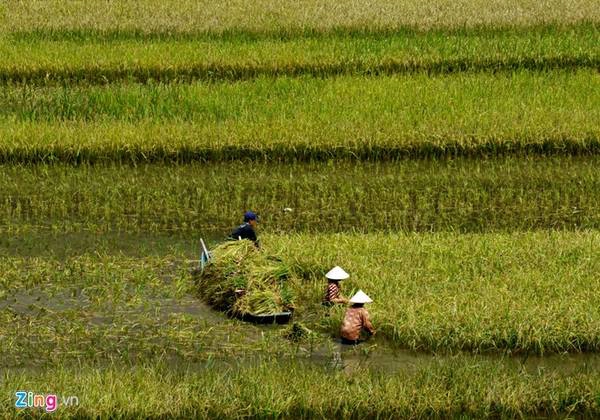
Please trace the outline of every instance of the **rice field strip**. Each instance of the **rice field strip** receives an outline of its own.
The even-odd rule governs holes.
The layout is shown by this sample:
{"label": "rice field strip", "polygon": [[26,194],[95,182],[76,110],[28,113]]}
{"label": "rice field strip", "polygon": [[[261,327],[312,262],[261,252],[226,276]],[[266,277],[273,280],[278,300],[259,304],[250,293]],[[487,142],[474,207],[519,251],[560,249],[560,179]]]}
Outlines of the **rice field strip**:
{"label": "rice field strip", "polygon": [[217,3],[188,0],[123,0],[117,3],[100,0],[74,1],[54,0],[5,0],[0,6],[0,32],[26,31],[111,30],[138,31],[147,34],[159,32],[180,33],[241,31],[258,32],[303,31],[307,30],[326,31],[334,28],[392,30],[404,27],[426,30],[484,27],[528,27],[553,23],[559,25],[570,25],[582,22],[600,22],[600,13],[594,0],[504,0],[492,3],[482,0],[440,0],[423,2],[418,0],[368,0],[361,2],[353,0],[341,0],[333,4],[326,4],[321,0],[302,0],[284,5],[276,0],[258,0],[250,4],[242,0],[233,0]]}
{"label": "rice field strip", "polygon": [[216,84],[120,84],[101,87],[8,87],[1,92],[0,163],[116,163],[135,164],[146,162],[180,163],[226,161],[325,161],[338,158],[361,160],[388,160],[519,155],[589,155],[598,153],[600,93],[597,71],[580,70],[574,73],[566,71],[543,73],[521,71],[508,75],[396,76],[375,78],[345,77],[330,79],[260,78],[252,81]]}
{"label": "rice field strip", "polygon": [[290,147],[280,146],[265,147],[239,146],[226,146],[222,148],[183,146],[176,150],[171,147],[163,147],[150,144],[146,147],[127,147],[104,150],[94,147],[73,147],[57,145],[22,147],[0,146],[0,164],[31,165],[63,164],[80,165],[96,165],[117,164],[133,166],[143,164],[162,164],[179,165],[193,163],[211,163],[220,162],[241,163],[260,162],[264,163],[325,162],[332,160],[343,160],[361,162],[396,162],[411,159],[501,158],[515,156],[528,157],[551,156],[559,157],[578,156],[600,156],[600,139],[561,139],[548,139],[533,143],[501,143],[492,142],[473,145],[465,145],[461,142],[447,142],[442,145],[424,142],[413,146],[378,146],[368,145],[361,147],[318,147],[308,144],[297,144]]}
{"label": "rice field strip", "polygon": [[[310,278],[319,279],[314,268],[341,264],[356,275],[343,286],[350,295],[359,288],[370,291],[374,301],[381,300],[381,305],[371,305],[370,311],[374,324],[380,324],[378,331],[396,343],[411,349],[443,352],[452,349],[478,353],[506,349],[514,353],[595,352],[600,351],[600,338],[597,327],[600,317],[598,295],[592,292],[599,280],[593,269],[598,233],[592,232],[564,234],[550,232],[480,235],[397,235],[387,234],[363,235],[270,236],[269,251],[279,250],[297,263],[296,269]],[[316,308],[323,289],[323,281],[313,284],[298,301]],[[335,335],[339,330],[343,308],[320,320],[321,326]]]}
{"label": "rice field strip", "polygon": [[[477,232],[562,229],[567,230],[595,229],[600,225],[600,208],[597,198],[600,181],[597,170],[599,158],[546,158],[533,159],[513,158],[502,160],[411,161],[395,163],[372,163],[338,162],[334,164],[242,164],[232,167],[226,163],[206,165],[168,166],[157,165],[121,166],[10,166],[0,167],[0,178],[3,188],[0,204],[0,225],[7,241],[19,232],[81,232],[82,237],[89,232],[140,232],[144,251],[154,255],[152,237],[144,238],[143,233],[178,232],[192,241],[199,234],[225,238],[244,205],[259,209],[264,216],[261,230],[269,232],[331,232],[349,230],[366,233],[374,231],[440,231]],[[4,252],[12,253],[11,245]],[[210,178],[210,183],[199,182]],[[292,212],[283,212],[287,206]]]}
{"label": "rice field strip", "polygon": [[434,75],[471,72],[508,73],[519,70],[541,71],[586,69],[597,70],[600,66],[600,31],[596,23],[588,22],[573,26],[553,25],[530,28],[482,28],[439,31],[411,31],[368,33],[338,31],[322,34],[304,34],[258,38],[242,34],[207,33],[195,39],[160,38],[136,39],[121,39],[94,33],[64,32],[64,41],[52,39],[61,32],[50,32],[47,38],[41,32],[9,34],[0,38],[0,52],[7,58],[0,66],[0,83],[33,85],[64,84],[106,84],[120,81],[142,83],[156,82],[239,81],[260,77],[307,76],[321,78],[348,75],[372,77],[397,74],[423,74]]}
{"label": "rice field strip", "polygon": [[[307,131],[306,127],[298,128],[298,121],[290,121],[292,115],[299,114],[306,125],[324,127],[323,120],[334,119],[336,125],[349,124],[366,136],[365,125],[379,123],[382,134],[394,130],[399,131],[394,137],[428,137],[423,127],[427,122],[431,138],[443,134],[465,137],[470,133],[501,137],[530,135],[536,132],[564,132],[568,135],[598,131],[593,121],[599,117],[595,106],[600,100],[596,87],[600,88],[598,73],[588,70],[574,72],[562,71],[543,73],[521,71],[508,75],[457,75],[429,77],[423,75],[370,78],[347,76],[331,79],[262,77],[256,80],[236,83],[151,84],[147,85],[121,83],[104,86],[8,86],[0,91],[0,116],[9,128],[19,122],[57,123],[62,122],[94,122],[108,125],[112,122],[140,122],[142,128],[150,122],[191,124],[210,124],[215,129],[241,123],[256,129],[259,122],[272,124],[285,122],[289,131]],[[574,121],[561,121],[559,127],[551,118],[562,120],[568,116]],[[442,107],[439,102],[452,102],[453,107]],[[523,125],[531,120],[530,128]],[[192,125],[189,130],[201,129]],[[442,119],[448,127],[441,126]]]}
{"label": "rice field strip", "polygon": [[108,43],[134,41],[155,42],[159,41],[200,42],[209,41],[213,42],[246,43],[265,41],[285,42],[299,40],[333,41],[362,39],[376,41],[391,38],[425,38],[453,37],[474,38],[480,36],[493,37],[525,37],[537,34],[552,36],[556,34],[577,33],[582,36],[585,32],[595,34],[600,22],[592,19],[583,19],[573,23],[553,22],[538,23],[531,25],[519,25],[511,24],[497,25],[481,24],[470,26],[457,26],[435,27],[427,29],[408,25],[398,25],[386,27],[377,27],[365,25],[330,26],[324,27],[295,26],[266,28],[253,30],[249,28],[237,27],[219,29],[163,30],[158,29],[151,32],[145,31],[141,28],[117,28],[113,27],[103,28],[86,27],[48,28],[34,28],[28,29],[16,28],[0,31],[0,38],[17,42],[65,42],[76,41],[86,43]]}
{"label": "rice field strip", "polygon": [[188,83],[198,81],[238,81],[249,80],[260,77],[288,77],[309,76],[322,78],[346,75],[369,77],[400,74],[422,74],[433,75],[469,72],[511,72],[519,70],[539,71],[589,69],[600,70],[600,57],[558,57],[493,59],[476,62],[460,59],[423,63],[389,60],[381,64],[362,63],[357,60],[351,63],[319,64],[297,64],[276,66],[244,65],[240,66],[230,65],[213,65],[201,64],[176,67],[149,66],[141,68],[105,68],[98,66],[90,66],[68,69],[51,68],[31,69],[0,69],[0,84],[12,85],[17,84],[31,85],[36,84],[98,84],[103,85],[110,82],[125,81],[132,83],[147,83],[151,82],[170,83]]}
{"label": "rice field strip", "polygon": [[140,66],[123,64],[109,67],[96,64],[86,64],[80,67],[6,68],[0,67],[0,84],[9,85],[38,85],[91,84],[104,85],[122,81],[130,83],[189,83],[198,81],[213,82],[250,80],[261,77],[294,77],[307,76],[319,78],[346,76],[377,77],[381,76],[422,74],[430,76],[460,73],[509,73],[520,70],[539,71],[566,70],[574,71],[580,69],[600,70],[600,56],[591,57],[587,55],[569,57],[561,56],[486,58],[475,60],[458,58],[454,59],[423,61],[419,62],[413,58],[401,59],[387,58],[377,63],[355,60],[333,63],[283,63],[263,64],[258,63],[238,64],[218,64],[202,63],[178,65],[152,65]]}
{"label": "rice field strip", "polygon": [[214,361],[185,367],[159,360],[122,366],[115,364],[104,366],[56,366],[34,371],[25,369],[4,371],[0,383],[0,417],[11,418],[18,413],[11,398],[15,388],[55,392],[60,396],[77,395],[80,403],[75,406],[59,406],[53,417],[64,418],[103,417],[145,417],[228,418],[232,419],[278,417],[303,419],[350,418],[354,414],[376,418],[453,418],[457,417],[502,418],[553,416],[560,417],[597,417],[600,412],[597,396],[599,387],[597,372],[583,367],[568,375],[542,369],[536,372],[526,372],[510,367],[498,360],[480,360],[474,365],[472,360],[457,359],[441,360],[416,368],[415,372],[399,372],[393,375],[383,375],[358,366],[341,369],[330,366],[320,366],[297,360],[281,360],[267,357],[255,360],[241,358],[230,364]]}

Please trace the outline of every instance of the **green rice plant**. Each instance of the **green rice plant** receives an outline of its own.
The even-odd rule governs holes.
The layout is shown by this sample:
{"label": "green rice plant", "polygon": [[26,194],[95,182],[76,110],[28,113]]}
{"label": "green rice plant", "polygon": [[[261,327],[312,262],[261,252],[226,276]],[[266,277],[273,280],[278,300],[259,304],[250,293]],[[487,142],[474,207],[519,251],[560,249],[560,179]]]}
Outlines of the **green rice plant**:
{"label": "green rice plant", "polygon": [[0,125],[0,162],[8,164],[37,163],[180,163],[216,161],[257,161],[286,162],[346,159],[379,161],[412,158],[491,157],[506,155],[568,155],[595,154],[599,151],[598,112],[600,108],[599,79],[594,71],[575,72],[519,72],[509,75],[457,75],[431,78],[425,75],[375,78],[345,77],[323,80],[308,78],[265,78],[237,84],[148,86],[130,85],[84,88],[9,88],[0,93],[1,117],[6,122]]}
{"label": "green rice plant", "polygon": [[[596,276],[597,231],[567,233],[547,232],[479,235],[441,234],[405,235],[383,234],[293,235],[269,236],[263,240],[273,248],[285,250],[283,256],[305,264],[326,267],[340,265],[350,273],[350,279],[344,282],[344,290],[362,289],[375,301],[369,308],[378,335],[400,347],[437,352],[460,350],[478,353],[504,351],[512,353],[597,352],[600,348],[596,325],[600,322],[600,301],[597,295],[589,291],[598,288]],[[298,301],[297,315],[312,308],[315,302],[320,302],[325,282],[324,277],[318,277],[301,287],[308,288],[303,299]],[[325,326],[330,334],[338,336],[341,317],[334,316]]]}
{"label": "green rice plant", "polygon": [[[314,0],[304,0],[283,7],[270,0],[248,4],[235,0],[224,4],[183,1],[5,1],[0,10],[0,176],[0,319],[1,417],[14,418],[14,389],[78,394],[86,404],[56,413],[59,417],[325,417],[432,417],[598,416],[599,389],[592,363],[572,372],[514,367],[514,359],[470,356],[464,353],[542,354],[600,352],[596,257],[598,217],[598,76],[598,8],[592,1],[435,2],[374,0],[366,4],[343,0],[327,7]],[[365,358],[377,356],[377,346],[437,353],[416,371],[374,372],[361,366],[343,371],[289,360],[292,354],[313,354],[313,345],[333,347],[345,308],[322,309],[320,304],[326,269],[339,263],[352,274],[344,290],[364,289],[376,300],[369,308],[378,333],[374,345],[361,351]],[[285,332],[241,324],[203,306],[189,272],[197,257],[197,235],[220,240],[246,207],[261,211],[261,252],[246,240],[214,247],[215,262],[206,268],[212,279],[200,290],[215,307],[239,313],[269,313],[294,308],[298,322]]]}
{"label": "green rice plant", "polygon": [[[277,254],[292,267],[311,266],[320,268],[315,276],[299,280],[294,272],[284,283],[294,297],[295,319],[315,332],[338,338],[344,307],[326,311],[320,304],[326,282],[323,273],[333,265],[341,265],[352,276],[343,285],[344,295],[360,288],[375,300],[368,308],[377,332],[375,343],[435,353],[453,352],[531,354],[597,352],[600,348],[600,338],[597,327],[600,317],[598,297],[589,291],[597,288],[596,231],[583,232],[549,232],[468,234],[450,233],[426,234],[262,234],[263,249],[259,252],[249,248],[258,260],[262,255]],[[111,356],[118,360],[128,360],[127,354],[161,354],[203,360],[222,344],[231,355],[268,347],[274,352],[291,352],[276,329],[263,336],[253,325],[238,323],[202,305],[185,261],[195,256],[195,251],[173,239],[163,238],[168,247],[157,248],[155,256],[125,256],[117,245],[107,254],[99,254],[91,248],[89,252],[57,258],[54,254],[4,257],[0,262],[0,289],[7,291],[0,301],[2,319],[0,333],[8,344],[1,350],[0,359],[9,365],[27,363],[28,355],[37,354],[42,363],[64,360],[70,354],[78,354],[81,360],[102,362]],[[285,294],[277,282],[269,286],[255,282],[240,305],[281,305]],[[178,290],[180,277],[190,285],[184,294]],[[56,247],[61,237],[47,238],[48,247]],[[244,342],[248,335],[258,334],[257,339]],[[194,354],[196,346],[201,346],[207,351]]]}
{"label": "green rice plant", "polygon": [[487,28],[423,31],[406,29],[395,32],[310,34],[286,37],[278,36],[253,38],[243,34],[223,37],[210,35],[187,38],[111,39],[84,36],[57,40],[15,35],[0,38],[0,54],[5,58],[0,64],[0,84],[46,85],[104,84],[116,82],[138,83],[208,81],[240,81],[260,77],[295,77],[303,75],[320,78],[346,75],[363,77],[398,74],[443,74],[473,72],[510,73],[522,70],[548,71],[559,70],[596,69],[600,61],[597,47],[600,37],[596,23],[581,23],[573,26],[557,24],[528,28]]}
{"label": "green rice plant", "polygon": [[[295,360],[278,360],[270,357],[257,360],[240,359],[226,363],[206,363],[194,367],[170,365],[164,362],[96,367],[86,366],[74,368],[62,366],[38,370],[4,370],[0,388],[0,416],[9,418],[24,412],[14,409],[14,389],[30,389],[37,393],[55,393],[60,396],[79,396],[79,405],[59,405],[53,416],[60,418],[103,417],[154,417],[235,418],[260,417],[319,418],[350,418],[360,414],[368,417],[403,418],[439,417],[443,418],[474,417],[569,416],[596,417],[600,412],[598,397],[600,387],[597,372],[583,367],[570,374],[562,374],[551,369],[529,372],[512,367],[503,360],[473,360],[469,358],[439,359],[414,370],[384,373],[361,370],[349,372]],[[28,413],[41,416],[43,412],[39,409]]]}
{"label": "green rice plant", "polygon": [[[29,247],[36,253],[45,253],[38,243],[22,234],[48,235],[52,245],[51,233],[71,233],[75,245],[87,240],[86,233],[102,232],[118,242],[119,231],[129,240],[121,246],[130,255],[155,254],[156,236],[176,235],[190,253],[198,254],[198,236],[222,241],[239,222],[242,212],[248,208],[256,209],[262,217],[258,233],[323,232],[437,232],[441,231],[478,232],[598,229],[600,224],[598,157],[577,157],[426,160],[387,162],[355,162],[351,160],[309,163],[277,164],[252,162],[180,165],[97,166],[83,165],[76,167],[66,165],[0,166],[2,193],[0,200],[0,229],[5,233],[0,239],[5,253],[14,254],[12,238],[20,232],[22,253]],[[322,268],[305,265],[307,277]],[[276,266],[286,269],[290,262]],[[136,231],[141,237],[136,243]]]}
{"label": "green rice plant", "polygon": [[[326,129],[325,123],[352,127],[366,137],[369,130],[395,130],[399,142],[410,137],[446,137],[450,140],[468,136],[515,136],[556,131],[575,134],[594,133],[594,126],[588,120],[597,118],[599,80],[595,71],[582,70],[575,72],[560,71],[544,73],[521,71],[509,75],[469,74],[436,77],[421,75],[371,78],[346,76],[323,80],[306,77],[261,78],[247,82],[208,84],[119,84],[104,86],[73,86],[51,87],[11,86],[0,90],[0,115],[7,123],[26,122],[54,123],[61,127],[63,122],[89,122],[98,128],[117,122],[140,123],[141,128],[150,123],[184,124],[184,128],[197,129],[196,125],[208,125],[215,129],[224,129],[229,126],[253,125],[255,131],[260,124],[288,123],[290,131],[303,131],[313,137],[315,145],[324,140],[316,131]],[[343,138],[338,136],[339,145],[344,144]],[[273,143],[272,139],[264,138],[265,143]],[[352,136],[348,129],[344,136]],[[225,134],[233,137],[233,131]]]}

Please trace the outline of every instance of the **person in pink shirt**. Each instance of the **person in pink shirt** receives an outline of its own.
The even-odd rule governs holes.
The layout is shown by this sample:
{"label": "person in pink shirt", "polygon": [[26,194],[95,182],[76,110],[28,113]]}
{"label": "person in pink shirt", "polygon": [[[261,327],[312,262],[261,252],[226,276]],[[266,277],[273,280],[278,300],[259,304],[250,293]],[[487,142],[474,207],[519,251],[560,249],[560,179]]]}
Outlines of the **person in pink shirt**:
{"label": "person in pink shirt", "polygon": [[330,306],[337,304],[344,304],[348,302],[348,300],[340,294],[340,287],[339,282],[348,278],[349,274],[344,271],[341,267],[337,266],[329,271],[325,276],[328,280],[328,282],[323,300],[323,305]]}
{"label": "person in pink shirt", "polygon": [[375,330],[370,321],[369,314],[367,310],[364,306],[365,303],[370,303],[373,301],[360,289],[350,300],[352,306],[347,309],[341,328],[341,335],[342,343],[354,345],[362,341],[360,338],[361,333],[363,330],[370,335],[375,335]]}

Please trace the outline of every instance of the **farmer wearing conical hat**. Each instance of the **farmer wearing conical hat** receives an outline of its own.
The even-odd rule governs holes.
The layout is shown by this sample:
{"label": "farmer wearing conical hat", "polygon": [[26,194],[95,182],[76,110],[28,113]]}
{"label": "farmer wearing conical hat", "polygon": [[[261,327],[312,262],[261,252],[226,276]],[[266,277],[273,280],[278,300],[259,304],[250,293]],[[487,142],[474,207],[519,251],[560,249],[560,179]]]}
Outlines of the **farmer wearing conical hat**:
{"label": "farmer wearing conical hat", "polygon": [[357,344],[361,341],[360,336],[361,331],[365,330],[370,336],[376,333],[370,321],[368,312],[364,306],[365,303],[370,303],[373,301],[360,289],[350,300],[352,306],[347,309],[341,328],[342,344]]}
{"label": "farmer wearing conical hat", "polygon": [[234,240],[238,240],[245,239],[253,241],[257,248],[259,246],[259,242],[256,233],[257,224],[258,216],[252,211],[246,211],[244,215],[244,223],[239,226],[231,232],[230,238]]}
{"label": "farmer wearing conical hat", "polygon": [[323,304],[329,306],[336,304],[344,304],[348,302],[348,300],[340,294],[340,287],[339,282],[348,278],[349,274],[344,271],[341,267],[337,266],[329,271],[325,276],[329,280],[325,291],[325,295],[323,300]]}

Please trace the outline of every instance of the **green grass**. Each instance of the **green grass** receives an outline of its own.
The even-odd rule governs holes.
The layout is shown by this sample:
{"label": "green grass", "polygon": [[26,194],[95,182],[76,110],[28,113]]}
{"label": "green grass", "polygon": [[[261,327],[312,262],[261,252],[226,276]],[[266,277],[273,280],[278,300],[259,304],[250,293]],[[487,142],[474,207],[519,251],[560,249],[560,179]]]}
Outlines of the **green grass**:
{"label": "green grass", "polygon": [[[544,369],[531,374],[508,368],[498,361],[483,361],[473,366],[461,360],[441,361],[411,374],[379,375],[360,370],[351,374],[295,361],[282,361],[266,359],[256,363],[241,362],[229,366],[207,365],[196,370],[174,369],[163,364],[130,367],[110,366],[102,369],[85,367],[81,368],[56,367],[38,372],[4,372],[0,384],[0,417],[11,418],[16,414],[14,394],[16,390],[30,390],[35,393],[54,394],[61,396],[77,396],[80,404],[76,407],[60,406],[52,416],[57,418],[106,417],[266,418],[364,418],[476,417],[571,416],[576,415],[593,417],[599,414],[600,384],[597,373],[583,367],[567,377]],[[21,415],[41,415],[41,411],[26,408]]]}
{"label": "green grass", "polygon": [[[65,165],[0,166],[0,181],[3,193],[0,202],[0,226],[8,241],[11,232],[176,232],[223,238],[238,224],[244,209],[254,208],[262,217],[260,228],[262,232],[431,231],[483,232],[547,229],[590,229],[600,227],[598,157],[582,158],[515,158],[482,160],[408,161],[384,163],[358,163],[350,161],[305,164],[237,163],[170,165],[109,166]],[[294,209],[290,214],[282,211],[287,207]]]}
{"label": "green grass", "polygon": [[242,33],[222,36],[208,34],[195,37],[127,37],[80,32],[52,35],[37,32],[8,35],[0,39],[0,54],[5,58],[0,65],[0,79],[1,83],[46,84],[101,84],[120,81],[150,82],[155,81],[169,82],[199,80],[241,80],[264,76],[293,76],[306,75],[320,77],[339,75],[375,75],[401,73],[426,73],[433,74],[471,71],[510,72],[522,69],[539,70],[587,68],[596,69],[600,64],[599,50],[600,33],[594,23],[584,23],[573,26],[550,25],[529,28],[438,30],[422,32],[407,30],[387,33],[339,32],[320,34],[256,37]]}
{"label": "green grass", "polygon": [[583,20],[600,21],[600,13],[595,2],[590,0],[565,1],[561,0],[527,1],[503,0],[494,2],[465,0],[456,1],[378,0],[359,2],[352,0],[342,0],[332,4],[317,0],[303,0],[284,4],[276,0],[258,0],[250,4],[242,0],[219,2],[184,0],[124,0],[117,3],[98,0],[76,1],[52,0],[35,0],[24,2],[16,0],[6,0],[0,12],[0,24],[4,18],[4,31],[14,31],[83,29],[104,30],[134,30],[146,33],[167,32],[225,31],[239,29],[260,32],[278,30],[301,30],[305,28],[321,30],[339,27],[394,28],[406,26],[424,29],[440,27],[468,27],[482,25],[499,26],[503,25],[518,26],[536,25],[550,22],[571,23]]}
{"label": "green grass", "polygon": [[83,88],[79,87],[59,88],[9,87],[1,93],[0,161],[7,163],[47,162],[156,162],[223,161],[245,159],[262,159],[275,161],[318,160],[341,157],[369,160],[453,156],[459,155],[488,156],[507,154],[596,154],[599,148],[600,79],[596,71],[582,70],[575,72],[518,72],[508,75],[460,75],[432,77],[423,75],[373,78],[343,77],[323,80],[310,78],[267,78],[230,84],[121,85]]}

